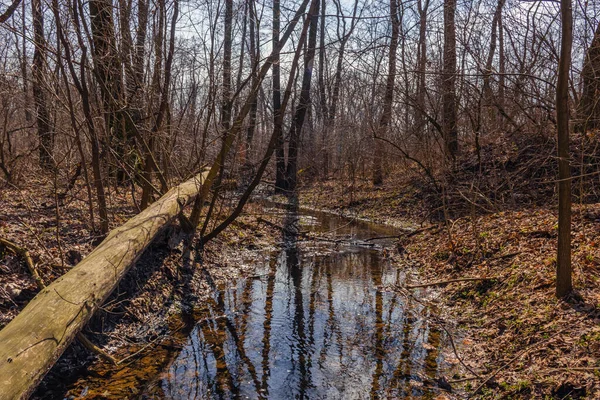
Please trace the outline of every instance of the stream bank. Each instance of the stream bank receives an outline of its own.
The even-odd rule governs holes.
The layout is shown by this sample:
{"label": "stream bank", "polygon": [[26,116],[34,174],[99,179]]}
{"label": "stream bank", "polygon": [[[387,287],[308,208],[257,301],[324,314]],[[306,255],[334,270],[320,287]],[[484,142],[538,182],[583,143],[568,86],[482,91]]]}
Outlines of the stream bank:
{"label": "stream bank", "polygon": [[[424,229],[419,234],[401,238],[399,245],[404,251],[404,258],[420,272],[418,284],[473,277],[486,277],[491,279],[435,286],[435,302],[438,306],[437,314],[444,319],[456,321],[458,331],[464,335],[459,352],[466,365],[462,376],[449,382],[454,389],[480,399],[565,399],[595,399],[600,398],[600,264],[600,204],[574,205],[572,232],[573,281],[576,292],[565,301],[556,299],[554,293],[556,258],[557,218],[555,210],[539,207],[458,218],[443,224],[423,224]],[[332,181],[305,188],[301,197],[303,204],[336,212],[344,211],[363,218],[400,224],[407,218],[425,222],[430,214],[408,190],[391,186],[374,188],[367,184],[357,186],[351,200],[343,188]]]}

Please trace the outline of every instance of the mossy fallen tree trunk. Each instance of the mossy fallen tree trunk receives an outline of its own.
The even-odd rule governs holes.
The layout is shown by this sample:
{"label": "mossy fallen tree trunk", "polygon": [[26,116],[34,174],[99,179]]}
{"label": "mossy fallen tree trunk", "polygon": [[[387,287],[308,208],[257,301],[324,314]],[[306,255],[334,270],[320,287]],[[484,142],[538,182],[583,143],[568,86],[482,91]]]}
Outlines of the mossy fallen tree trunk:
{"label": "mossy fallen tree trunk", "polygon": [[156,202],[120,227],[111,231],[105,240],[82,261],[71,270],[44,289],[0,332],[0,399],[26,399],[97,309],[101,306],[130,268],[162,229],[178,216],[184,206],[188,204],[195,198],[207,174],[205,171],[169,191]]}

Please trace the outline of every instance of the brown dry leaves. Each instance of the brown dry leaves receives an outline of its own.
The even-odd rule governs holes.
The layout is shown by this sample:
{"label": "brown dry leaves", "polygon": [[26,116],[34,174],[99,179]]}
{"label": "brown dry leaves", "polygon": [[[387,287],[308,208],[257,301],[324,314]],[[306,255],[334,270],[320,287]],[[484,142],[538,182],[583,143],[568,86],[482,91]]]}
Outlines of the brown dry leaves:
{"label": "brown dry leaves", "polygon": [[[421,267],[424,281],[475,276],[500,276],[496,282],[468,282],[450,285],[441,291],[449,311],[456,319],[467,336],[460,349],[482,376],[487,376],[500,367],[505,366],[476,397],[485,398],[529,398],[546,396],[596,398],[600,395],[600,361],[600,289],[597,284],[600,274],[600,237],[600,205],[575,207],[573,222],[573,278],[577,294],[568,302],[556,300],[554,293],[557,227],[555,213],[542,209],[519,212],[504,212],[492,215],[455,220],[440,229],[425,232],[411,239],[407,247],[408,257]],[[478,384],[465,385],[467,392]]]}

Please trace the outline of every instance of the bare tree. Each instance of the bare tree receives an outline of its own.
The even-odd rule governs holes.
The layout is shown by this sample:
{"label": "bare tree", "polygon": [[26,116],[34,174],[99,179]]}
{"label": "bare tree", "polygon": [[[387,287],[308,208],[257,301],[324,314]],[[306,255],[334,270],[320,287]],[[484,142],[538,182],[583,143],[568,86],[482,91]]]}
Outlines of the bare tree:
{"label": "bare tree", "polygon": [[[275,58],[272,75],[273,75],[273,121],[277,136],[276,151],[276,175],[275,188],[277,192],[283,191],[285,186],[285,171],[286,165],[285,160],[284,143],[282,119],[279,118],[281,111],[281,83],[280,54],[278,52],[274,54]],[[272,45],[274,49],[278,48],[280,42],[279,38],[280,28],[280,0],[273,0],[273,15],[272,38]]]}
{"label": "bare tree", "polygon": [[578,107],[577,116],[581,128],[585,131],[598,128],[600,127],[600,101],[597,94],[600,93],[600,23],[599,23],[590,46],[587,51],[585,58],[581,75],[583,83],[583,90]]}
{"label": "bare tree", "polygon": [[9,19],[17,8],[21,2],[21,0],[13,0],[13,1],[5,11],[1,14],[0,15],[0,23],[3,23]]}
{"label": "bare tree", "polygon": [[304,70],[300,96],[291,125],[289,134],[290,140],[288,150],[288,159],[286,167],[286,177],[285,190],[292,191],[296,189],[298,177],[298,156],[301,134],[307,112],[311,102],[310,89],[316,49],[317,33],[320,0],[312,0],[311,6],[309,10],[308,17],[311,21],[308,35],[307,47],[304,59]]}
{"label": "bare tree", "polygon": [[446,152],[449,158],[455,161],[458,151],[457,111],[457,106],[455,89],[456,81],[456,36],[455,17],[457,0],[444,0],[444,36],[443,59],[442,88],[442,122]]}
{"label": "bare tree", "polygon": [[571,182],[569,144],[569,72],[571,64],[572,32],[572,9],[571,0],[561,0],[561,11],[562,33],[560,59],[558,69],[558,78],[556,94],[557,126],[558,130],[559,198],[559,206],[557,268],[556,293],[557,297],[562,298],[572,290],[571,245]]}
{"label": "bare tree", "polygon": [[44,21],[41,0],[32,0],[32,12],[34,35],[34,44],[33,67],[32,73],[33,77],[32,87],[36,112],[36,118],[39,141],[39,160],[41,168],[53,168],[52,150],[54,141],[50,119],[50,113],[48,107],[44,85],[45,85],[47,75],[46,68],[46,40],[44,34]]}
{"label": "bare tree", "polygon": [[392,32],[390,44],[388,71],[384,98],[383,109],[375,136],[375,150],[373,158],[373,174],[372,181],[374,185],[381,185],[383,181],[382,159],[383,155],[383,139],[385,138],[392,116],[392,105],[394,98],[394,94],[396,71],[396,60],[400,29],[400,22],[398,5],[397,0],[390,0],[390,13],[392,24]]}

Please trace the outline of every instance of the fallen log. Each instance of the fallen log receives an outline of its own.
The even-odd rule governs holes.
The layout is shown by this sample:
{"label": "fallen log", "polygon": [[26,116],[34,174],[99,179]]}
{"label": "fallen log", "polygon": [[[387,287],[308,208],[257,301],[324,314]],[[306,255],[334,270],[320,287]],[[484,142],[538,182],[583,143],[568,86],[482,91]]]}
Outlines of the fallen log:
{"label": "fallen log", "polygon": [[42,290],[0,333],[0,399],[21,399],[28,398],[41,380],[95,312],[117,286],[121,279],[163,228],[181,213],[182,209],[194,199],[206,177],[207,170],[170,190],[155,203],[120,227],[111,231],[104,241],[82,261],[67,273]]}

